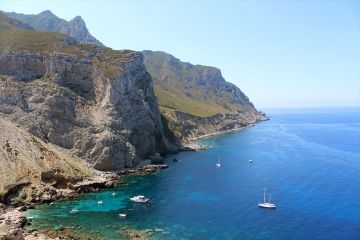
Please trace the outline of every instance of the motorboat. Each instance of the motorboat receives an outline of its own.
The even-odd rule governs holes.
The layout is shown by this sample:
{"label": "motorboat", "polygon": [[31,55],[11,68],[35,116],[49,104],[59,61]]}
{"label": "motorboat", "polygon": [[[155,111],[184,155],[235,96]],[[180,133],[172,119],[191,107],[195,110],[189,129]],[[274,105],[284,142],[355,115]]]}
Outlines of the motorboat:
{"label": "motorboat", "polygon": [[126,218],[126,214],[125,213],[121,213],[120,212],[119,217],[124,218]]}
{"label": "motorboat", "polygon": [[103,204],[103,201],[101,200],[102,201],[99,201],[96,203],[100,205]]}
{"label": "motorboat", "polygon": [[139,203],[145,203],[149,202],[149,199],[148,199],[141,195],[137,196],[135,196],[129,199],[131,200],[131,201]]}
{"label": "motorboat", "polygon": [[116,194],[114,191],[111,195],[111,196],[115,196]]}
{"label": "motorboat", "polygon": [[249,163],[253,163],[253,160],[249,160]]}
{"label": "motorboat", "polygon": [[69,212],[72,214],[75,214],[79,212],[79,210],[77,209],[73,209]]}

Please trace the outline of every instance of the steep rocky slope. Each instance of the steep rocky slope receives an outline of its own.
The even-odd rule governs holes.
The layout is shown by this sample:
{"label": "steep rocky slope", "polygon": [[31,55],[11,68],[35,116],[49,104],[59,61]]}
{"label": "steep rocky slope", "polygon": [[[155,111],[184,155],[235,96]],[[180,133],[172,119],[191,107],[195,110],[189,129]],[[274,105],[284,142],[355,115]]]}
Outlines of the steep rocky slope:
{"label": "steep rocky slope", "polygon": [[[1,134],[0,141],[0,202],[4,202],[11,201],[11,194],[14,194],[26,186],[32,185],[35,189],[46,183],[48,183],[58,188],[67,188],[69,184],[74,184],[85,179],[91,179],[95,176],[95,172],[85,165],[84,162],[72,155],[70,151],[64,149],[50,143],[45,143],[40,139],[25,131],[15,124],[0,117],[0,130]],[[26,200],[20,196],[18,200],[12,198],[12,201]]]}
{"label": "steep rocky slope", "polygon": [[67,21],[58,17],[48,10],[47,10],[35,15],[29,15],[12,12],[10,13],[2,12],[9,17],[15,19],[19,20],[35,29],[42,31],[54,32],[58,32],[66,34],[70,36],[80,43],[94,44],[100,46],[104,45],[90,34],[83,19],[79,15],[70,21]]}
{"label": "steep rocky slope", "polygon": [[156,99],[154,94],[151,76],[146,72],[141,54],[133,51],[117,51],[93,45],[75,44],[73,39],[60,33],[51,33],[20,29],[15,27],[1,26],[0,31],[0,89],[0,117],[10,120],[40,139],[70,150],[99,170],[113,170],[135,166],[139,161],[155,153],[176,150],[163,135],[163,129]]}
{"label": "steep rocky slope", "polygon": [[[257,121],[266,119],[265,115],[257,111],[253,105],[242,91],[234,85],[225,81],[219,69],[212,67],[192,64],[183,62],[169,54],[163,52],[143,51],[144,58],[144,62],[146,69],[150,74],[154,81],[154,89],[158,99],[164,122],[166,123],[165,130],[166,136],[173,142],[185,142],[194,137],[212,133],[214,132],[234,129],[254,123]],[[8,15],[16,18],[24,22],[34,29],[64,33],[81,42],[90,43],[101,45],[89,34],[81,17],[77,17],[73,20],[69,22],[59,18],[47,10],[37,15],[28,15],[13,13],[5,13]]]}
{"label": "steep rocky slope", "polygon": [[182,141],[186,141],[192,138],[220,131],[236,129],[247,126],[261,120],[266,120],[265,114],[257,111],[254,106],[240,89],[234,85],[225,81],[219,69],[212,67],[197,65],[193,65],[189,63],[183,62],[169,54],[161,52],[146,51],[142,52],[144,56],[144,64],[154,80],[154,87],[164,119],[170,130],[170,138],[173,133],[173,139],[179,139]]}

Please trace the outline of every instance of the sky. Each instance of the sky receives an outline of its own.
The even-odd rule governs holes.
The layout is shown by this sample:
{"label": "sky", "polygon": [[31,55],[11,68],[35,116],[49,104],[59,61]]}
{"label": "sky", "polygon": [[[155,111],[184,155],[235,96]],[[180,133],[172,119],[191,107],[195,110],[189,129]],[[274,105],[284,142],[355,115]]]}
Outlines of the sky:
{"label": "sky", "polygon": [[68,20],[80,15],[84,19],[91,34],[107,46],[114,49],[157,50],[168,52],[181,60],[195,64],[214,66],[220,68],[225,79],[237,85],[258,108],[282,107],[360,106],[360,0],[333,0],[312,1],[308,0],[260,1],[216,1],[212,0],[154,1],[137,0],[125,1],[106,0],[90,1],[80,0],[64,1],[32,1],[0,0],[0,10],[29,14],[37,14],[45,10],[50,10],[59,17]]}

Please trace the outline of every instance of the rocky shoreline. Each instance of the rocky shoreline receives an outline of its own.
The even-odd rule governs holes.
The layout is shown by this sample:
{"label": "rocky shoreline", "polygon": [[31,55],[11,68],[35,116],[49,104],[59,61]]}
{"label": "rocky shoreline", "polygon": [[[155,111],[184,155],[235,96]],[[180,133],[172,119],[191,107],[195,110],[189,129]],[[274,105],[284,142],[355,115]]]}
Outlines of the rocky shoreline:
{"label": "rocky shoreline", "polygon": [[58,230],[45,229],[28,232],[24,227],[32,222],[24,216],[24,212],[28,209],[34,208],[36,204],[49,203],[56,201],[61,201],[73,199],[79,197],[81,194],[89,192],[96,192],[102,189],[109,188],[113,188],[119,185],[126,176],[140,176],[152,174],[161,169],[168,168],[167,164],[148,164],[134,169],[129,169],[113,173],[105,173],[101,176],[99,176],[95,179],[90,181],[84,181],[74,185],[73,189],[63,189],[51,191],[52,195],[48,196],[48,191],[45,190],[46,194],[37,197],[34,202],[23,201],[21,204],[11,205],[7,206],[3,204],[0,204],[0,240],[26,240],[41,239],[45,240],[54,239],[90,239],[87,237],[76,237],[71,234],[71,230],[67,229]]}
{"label": "rocky shoreline", "polygon": [[[49,191],[45,188],[45,194],[37,196],[33,202],[21,202],[20,206],[16,205],[11,206],[0,205],[0,240],[14,239],[17,240],[27,240],[40,239],[44,240],[57,239],[91,239],[83,235],[79,237],[73,235],[71,229],[41,229],[29,232],[25,228],[26,225],[32,223],[22,214],[28,209],[34,208],[36,204],[49,203],[55,201],[61,201],[73,199],[78,197],[83,193],[100,191],[100,189],[113,188],[118,186],[126,176],[139,176],[152,174],[161,169],[168,168],[167,164],[161,163],[163,159],[159,156],[155,156],[154,159],[144,160],[142,164],[136,168],[127,169],[115,172],[103,172],[91,180],[85,180],[73,185],[71,189],[58,189],[54,191]],[[249,124],[248,126],[236,128],[229,130],[219,131],[212,133],[203,135],[189,139],[190,143],[184,144],[179,148],[179,151],[197,151],[209,149],[211,146],[202,145],[196,142],[195,140],[207,138],[222,134],[226,134],[246,129],[255,125],[256,124]],[[129,238],[138,239],[147,239],[145,234],[140,231],[128,228]],[[157,162],[158,160],[159,164],[152,164],[152,162]]]}

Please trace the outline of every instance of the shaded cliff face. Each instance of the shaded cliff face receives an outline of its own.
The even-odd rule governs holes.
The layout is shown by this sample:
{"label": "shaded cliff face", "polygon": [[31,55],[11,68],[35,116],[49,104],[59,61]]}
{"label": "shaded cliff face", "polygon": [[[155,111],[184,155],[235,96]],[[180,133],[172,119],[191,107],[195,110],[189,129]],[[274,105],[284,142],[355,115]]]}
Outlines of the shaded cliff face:
{"label": "shaded cliff face", "polygon": [[11,18],[16,19],[26,24],[34,29],[43,31],[52,32],[58,32],[66,34],[73,38],[77,41],[81,43],[96,44],[94,45],[102,46],[104,45],[90,34],[83,19],[79,15],[70,21],[67,21],[58,17],[48,10],[47,10],[35,15],[31,15],[21,14],[13,12],[9,13],[4,12],[7,16]]}
{"label": "shaded cliff face", "polygon": [[167,130],[168,137],[176,141],[186,142],[190,139],[204,135],[220,131],[235,129],[249,125],[261,120],[265,120],[266,116],[262,113],[258,112],[245,94],[239,88],[232,84],[225,81],[219,69],[212,67],[191,64],[183,62],[169,54],[162,52],[143,51],[144,59],[144,64],[154,80],[155,91],[168,131]]}
{"label": "shaded cliff face", "polygon": [[[7,119],[17,124],[22,128],[46,142],[50,142],[71,151],[86,160],[99,170],[114,170],[134,166],[142,159],[157,152],[163,152],[173,149],[164,136],[157,102],[154,94],[151,76],[146,72],[141,54],[133,51],[114,51],[110,49],[88,45],[70,44],[66,37],[60,34],[39,32],[12,28],[0,29],[0,75],[0,117]],[[36,41],[32,42],[25,39],[29,36],[36,36]],[[40,43],[50,39],[54,41],[45,45]],[[22,36],[13,44],[18,33]],[[11,31],[11,36],[6,35]]]}

